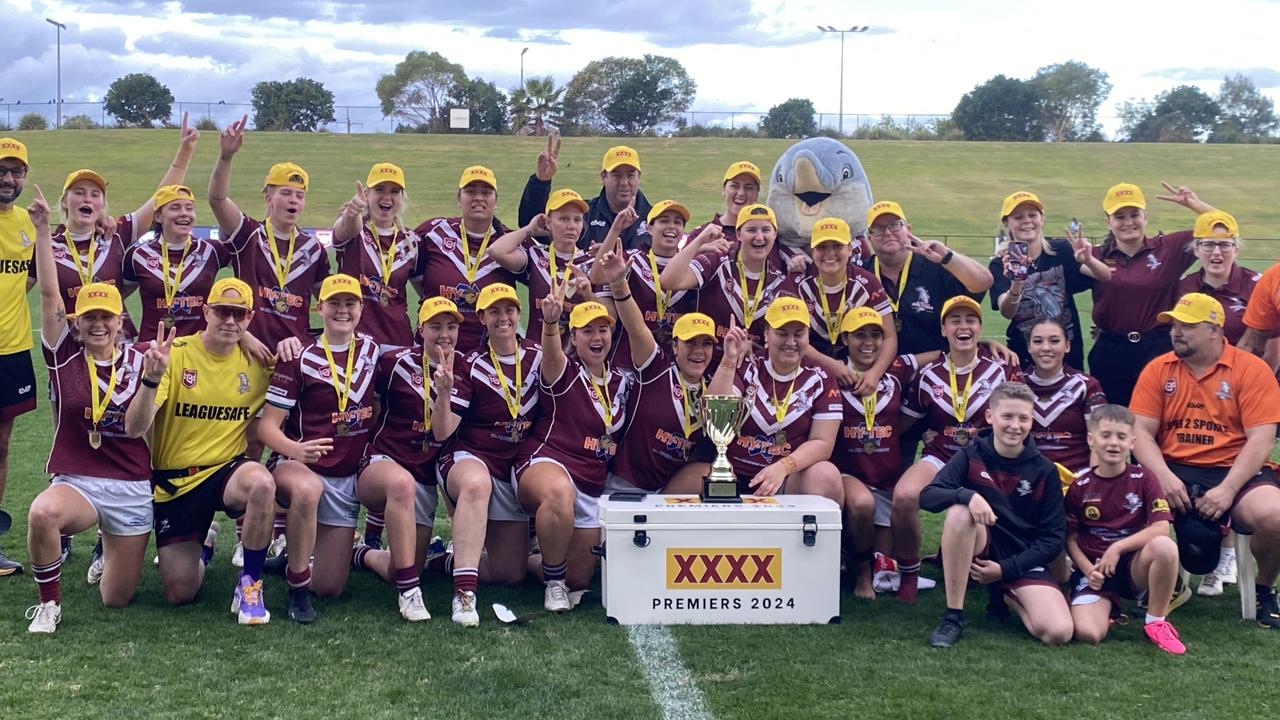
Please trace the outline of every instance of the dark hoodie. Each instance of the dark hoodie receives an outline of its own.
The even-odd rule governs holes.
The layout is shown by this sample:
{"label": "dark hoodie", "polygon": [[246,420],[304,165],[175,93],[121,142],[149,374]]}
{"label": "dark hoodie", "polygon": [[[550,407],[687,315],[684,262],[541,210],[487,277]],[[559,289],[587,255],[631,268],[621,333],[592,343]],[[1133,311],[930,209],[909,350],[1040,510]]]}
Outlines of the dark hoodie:
{"label": "dark hoodie", "polygon": [[[587,249],[593,244],[604,240],[617,214],[609,206],[602,187],[599,195],[587,200],[589,208],[584,218],[583,232],[577,244],[580,249]],[[535,217],[544,211],[551,192],[551,181],[542,181],[534,173],[527,181],[521,198],[518,212],[520,227],[524,227]],[[638,217],[635,223],[623,231],[622,240],[625,249],[630,250],[639,247],[648,235],[646,220],[651,209],[651,204],[641,191],[637,189],[634,205]]]}
{"label": "dark hoodie", "polygon": [[989,529],[989,557],[1000,564],[1005,582],[1025,577],[1032,568],[1046,568],[1065,548],[1066,520],[1058,473],[1053,463],[1039,452],[1029,437],[1019,457],[1011,459],[999,455],[993,446],[992,429],[980,430],[976,441],[962,448],[921,492],[919,500],[921,508],[935,513],[945,511],[954,505],[966,505],[976,492],[992,507],[997,519]]}

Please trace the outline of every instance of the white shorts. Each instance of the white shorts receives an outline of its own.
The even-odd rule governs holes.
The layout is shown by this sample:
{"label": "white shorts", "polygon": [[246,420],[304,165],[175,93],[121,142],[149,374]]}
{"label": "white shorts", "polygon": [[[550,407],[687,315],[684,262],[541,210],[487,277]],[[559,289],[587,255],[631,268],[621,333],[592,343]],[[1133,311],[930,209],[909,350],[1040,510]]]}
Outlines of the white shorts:
{"label": "white shorts", "polygon": [[[415,481],[415,521],[417,525],[433,527],[437,504],[437,494],[435,485],[429,485]],[[400,466],[393,458],[384,454],[371,454],[363,469],[367,469],[377,462],[390,462]]]}
{"label": "white shorts", "polygon": [[620,476],[612,472],[607,472],[605,487],[601,497],[606,497],[616,492],[639,493],[647,495],[652,493],[635,486]]}
{"label": "white shorts", "polygon": [[930,454],[925,454],[921,456],[920,460],[929,464],[935,467],[935,471],[939,471],[947,464],[939,458]]}
{"label": "white shorts", "polygon": [[[590,496],[582,492],[575,484],[574,523],[574,529],[592,529],[600,527],[599,514],[599,498]],[[530,467],[538,463],[552,463],[561,468],[565,473],[566,477],[573,478],[559,461],[548,458],[532,458],[529,462]]]}
{"label": "white shorts", "polygon": [[65,475],[58,474],[52,478],[51,485],[66,485],[77,491],[95,510],[98,516],[98,525],[103,533],[120,536],[134,536],[149,534],[153,527],[152,490],[148,482]]}
{"label": "white shorts", "polygon": [[[528,522],[530,518],[521,506],[517,497],[513,478],[498,478],[491,475],[492,487],[488,508],[488,520],[504,522]],[[453,453],[453,461],[455,466],[464,460],[474,461],[484,467],[488,467],[480,458],[468,452],[456,449]],[[437,477],[440,485],[444,485],[444,480],[437,467]]]}
{"label": "white shorts", "polygon": [[875,505],[873,523],[876,527],[891,527],[892,499],[892,492],[877,488],[870,487],[868,488],[872,493],[875,501]]}
{"label": "white shorts", "polygon": [[325,486],[317,508],[317,523],[321,525],[356,528],[360,506],[356,490],[357,476],[353,474],[348,476],[334,477],[319,475]]}

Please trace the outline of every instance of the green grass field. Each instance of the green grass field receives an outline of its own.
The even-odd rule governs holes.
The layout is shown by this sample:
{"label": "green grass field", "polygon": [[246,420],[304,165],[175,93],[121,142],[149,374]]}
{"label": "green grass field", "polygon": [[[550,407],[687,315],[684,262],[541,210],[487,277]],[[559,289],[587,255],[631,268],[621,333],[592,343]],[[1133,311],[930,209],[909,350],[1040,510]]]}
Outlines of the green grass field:
{"label": "green grass field", "polygon": [[[338,601],[318,601],[319,623],[301,628],[285,619],[283,581],[269,577],[267,598],[277,619],[265,628],[239,628],[226,610],[234,575],[228,561],[233,534],[224,520],[222,541],[199,602],[185,608],[167,608],[150,564],[131,608],[106,611],[83,579],[93,537],[78,536],[74,558],[63,569],[64,621],[54,637],[30,637],[21,613],[36,600],[30,575],[0,580],[0,702],[4,717],[81,717],[125,713],[141,717],[521,717],[661,718],[625,629],[606,625],[595,593],[567,617],[542,617],[526,627],[502,627],[488,612],[489,602],[502,601],[520,612],[541,607],[541,587],[481,588],[482,626],[468,632],[448,622],[448,581],[433,576],[424,587],[433,621],[411,627],[396,615],[393,590],[368,574],[353,575],[348,594]],[[888,599],[862,603],[843,593],[842,625],[806,627],[675,627],[673,633],[681,657],[714,718],[877,716],[922,718],[988,715],[1037,718],[1155,715],[1170,717],[1253,717],[1274,715],[1279,704],[1271,688],[1279,636],[1238,620],[1237,594],[1232,588],[1220,599],[1197,598],[1172,616],[1191,650],[1182,659],[1164,656],[1144,639],[1137,623],[1115,629],[1103,647],[1040,648],[1013,622],[983,620],[981,596],[972,602],[967,639],[952,652],[930,651],[923,641],[942,609],[941,591],[926,591],[917,607],[904,607]],[[1161,179],[1190,184],[1207,201],[1236,213],[1248,238],[1280,238],[1280,210],[1271,199],[1280,146],[1053,145],[876,142],[856,145],[878,197],[900,200],[921,237],[974,235],[952,243],[971,254],[987,253],[1000,199],[1018,187],[1036,190],[1047,203],[1051,229],[1076,217],[1100,235],[1100,196],[1112,182],[1131,179],[1155,196]],[[253,212],[255,192],[269,162],[291,158],[313,175],[306,224],[326,225],[373,161],[397,160],[409,174],[413,219],[452,212],[454,180],[466,164],[487,163],[499,173],[501,216],[513,220],[519,192],[541,145],[537,139],[476,137],[293,135],[251,133],[236,164],[232,196]],[[26,133],[34,164],[32,179],[54,196],[66,172],[87,165],[105,172],[115,213],[131,209],[147,197],[172,157],[177,133],[158,131]],[[654,200],[669,196],[686,200],[697,218],[710,217],[718,205],[719,174],[730,161],[745,158],[770,169],[785,141],[640,139],[646,194]],[[0,542],[13,558],[25,562],[25,512],[42,487],[51,431],[46,400],[38,411],[17,421],[5,504],[16,526]],[[598,163],[608,139],[568,139],[557,182],[594,195]],[[188,179],[202,198],[216,148],[216,138],[206,132]],[[1152,202],[1152,228],[1177,229],[1191,225],[1189,212]],[[1251,265],[1267,265],[1280,249],[1280,240],[1247,245]],[[937,524],[928,519],[925,550],[936,546]],[[986,334],[999,337],[1003,326],[993,321]]]}

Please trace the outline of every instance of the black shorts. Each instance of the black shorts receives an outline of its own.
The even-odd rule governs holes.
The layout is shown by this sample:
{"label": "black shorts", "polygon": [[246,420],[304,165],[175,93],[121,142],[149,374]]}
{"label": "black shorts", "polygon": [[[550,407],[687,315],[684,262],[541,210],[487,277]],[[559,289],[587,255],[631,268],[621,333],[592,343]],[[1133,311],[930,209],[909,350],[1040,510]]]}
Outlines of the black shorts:
{"label": "black shorts", "polygon": [[157,548],[183,542],[203,542],[216,512],[221,511],[233,519],[241,516],[244,510],[233,510],[226,507],[223,498],[226,486],[236,469],[248,461],[242,457],[230,461],[219,468],[203,481],[188,491],[168,501],[154,503],[154,517]]}
{"label": "black shorts", "polygon": [[1078,569],[1074,569],[1069,580],[1070,600],[1074,603],[1076,598],[1090,594],[1100,596],[1108,600],[1114,605],[1118,605],[1121,599],[1137,600],[1145,596],[1145,590],[1138,589],[1134,584],[1132,578],[1132,564],[1137,555],[1136,551],[1123,554],[1117,564],[1114,575],[1107,578],[1100,589],[1094,590],[1088,586],[1088,578]]}
{"label": "black shorts", "polygon": [[[1229,471],[1230,467],[1208,467],[1169,463],[1169,468],[1186,486],[1189,497],[1197,498],[1221,483]],[[1246,482],[1237,493],[1232,503],[1232,507],[1219,520],[1220,526],[1229,527],[1242,534],[1252,534],[1253,529],[1231,521],[1231,511],[1246,494],[1257,488],[1267,486],[1280,487],[1280,478],[1271,466],[1264,464],[1257,474]]]}
{"label": "black shorts", "polygon": [[0,355],[0,420],[8,420],[36,409],[35,378],[30,351],[21,351],[16,353]]}

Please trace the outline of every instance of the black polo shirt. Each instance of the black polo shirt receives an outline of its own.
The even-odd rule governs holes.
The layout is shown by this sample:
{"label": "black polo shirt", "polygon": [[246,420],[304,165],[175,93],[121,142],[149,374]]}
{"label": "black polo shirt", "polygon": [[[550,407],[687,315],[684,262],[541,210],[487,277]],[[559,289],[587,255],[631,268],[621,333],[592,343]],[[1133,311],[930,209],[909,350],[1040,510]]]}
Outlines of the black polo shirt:
{"label": "black polo shirt", "polygon": [[[896,313],[901,325],[898,334],[898,354],[910,354],[947,349],[947,344],[941,333],[941,309],[947,300],[958,295],[967,295],[981,303],[986,292],[970,293],[961,282],[944,267],[921,256],[912,256],[906,271],[906,279],[900,298],[898,278],[878,276],[891,302],[897,305]],[[874,274],[875,257],[865,259],[861,266]]]}

